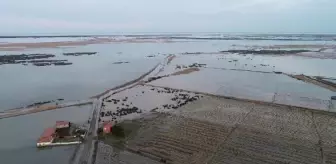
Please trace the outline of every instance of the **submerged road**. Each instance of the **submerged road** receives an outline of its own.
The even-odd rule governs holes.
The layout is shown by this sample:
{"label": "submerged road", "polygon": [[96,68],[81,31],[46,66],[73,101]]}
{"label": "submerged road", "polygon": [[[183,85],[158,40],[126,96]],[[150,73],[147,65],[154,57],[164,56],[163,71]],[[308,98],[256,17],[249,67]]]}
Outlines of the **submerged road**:
{"label": "submerged road", "polygon": [[93,101],[92,108],[92,116],[89,123],[87,135],[85,139],[85,143],[81,144],[80,147],[76,153],[77,157],[75,159],[73,163],[76,164],[90,164],[94,162],[92,156],[93,158],[95,139],[95,137],[97,137],[98,122],[99,114],[98,114],[100,110],[101,104],[101,99],[96,99]]}
{"label": "submerged road", "polygon": [[89,100],[80,100],[67,102],[60,104],[46,104],[32,107],[28,108],[21,108],[9,110],[5,110],[1,112],[1,109],[0,112],[0,119],[14,117],[18,116],[31,114],[35,113],[42,112],[50,110],[55,110],[73,106],[79,106],[84,105],[91,104],[93,100],[91,99],[87,99]]}
{"label": "submerged road", "polygon": [[[69,163],[76,164],[93,164],[95,163],[95,159],[96,157],[94,153],[96,152],[95,147],[95,143],[98,143],[97,132],[99,124],[99,115],[104,95],[108,94],[111,92],[115,91],[119,91],[133,87],[142,80],[151,77],[151,73],[153,73],[160,66],[162,66],[158,69],[161,70],[165,65],[166,64],[158,63],[154,68],[149,71],[138,78],[122,85],[109,90],[99,95],[92,97],[93,102],[92,103],[92,114],[90,118],[89,119],[89,125],[87,129],[87,134],[85,138],[85,142],[82,144],[78,146],[80,147],[76,150],[74,160]],[[167,63],[167,57],[163,62],[163,63]]]}

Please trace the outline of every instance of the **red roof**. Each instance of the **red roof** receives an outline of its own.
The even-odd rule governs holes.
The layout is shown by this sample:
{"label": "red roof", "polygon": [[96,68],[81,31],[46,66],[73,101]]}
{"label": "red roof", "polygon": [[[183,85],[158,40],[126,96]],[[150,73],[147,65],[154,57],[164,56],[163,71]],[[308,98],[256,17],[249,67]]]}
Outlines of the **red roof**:
{"label": "red roof", "polygon": [[114,124],[111,122],[104,122],[103,125],[104,126],[108,125],[106,126],[112,126]]}
{"label": "red roof", "polygon": [[47,128],[42,134],[39,139],[38,142],[51,142],[53,138],[53,134],[55,133],[55,129],[53,128]]}
{"label": "red roof", "polygon": [[57,121],[56,123],[56,127],[61,126],[68,126],[69,124],[69,122],[67,121]]}
{"label": "red roof", "polygon": [[110,122],[106,123],[105,123],[103,127],[104,134],[105,133],[110,133],[113,126],[114,125]]}

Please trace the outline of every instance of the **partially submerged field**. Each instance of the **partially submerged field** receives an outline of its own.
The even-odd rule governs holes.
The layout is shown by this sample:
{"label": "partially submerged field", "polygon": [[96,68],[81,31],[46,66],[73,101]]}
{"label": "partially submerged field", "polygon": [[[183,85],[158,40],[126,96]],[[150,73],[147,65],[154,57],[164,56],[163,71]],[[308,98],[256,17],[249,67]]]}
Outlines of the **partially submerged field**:
{"label": "partially submerged field", "polygon": [[[281,163],[333,163],[336,159],[335,149],[336,143],[336,126],[336,114],[286,106],[263,103],[253,102],[202,95],[204,97],[189,103],[177,109],[166,109],[165,112],[156,112],[144,114],[140,119],[135,119],[117,125],[123,127],[127,133],[124,139],[112,139],[102,140],[107,144],[111,144],[112,147],[101,145],[98,149],[98,153],[99,161],[104,163],[104,159],[112,161],[117,160],[126,161],[128,156],[119,156],[119,154],[132,153],[142,156],[142,161],[151,160],[166,163]],[[104,148],[109,150],[110,154],[107,154],[99,149]],[[138,98],[150,102],[151,98]],[[121,141],[118,145],[112,140],[117,140]],[[102,154],[99,153],[103,153],[105,157],[102,160]],[[159,96],[163,99],[170,100],[161,96]]]}
{"label": "partially submerged field", "polygon": [[[336,143],[336,118],[335,109],[330,106],[330,98],[335,92],[300,81],[286,75],[292,73],[286,70],[282,63],[271,62],[249,55],[240,55],[192,53],[177,55],[168,62],[152,77],[136,86],[115,94],[105,95],[100,116],[101,125],[105,122],[112,122],[125,133],[121,137],[116,134],[101,136],[97,151],[97,163],[109,163],[118,161],[122,163],[138,163],[129,159],[134,156],[139,163],[196,163],[200,164],[231,163],[334,163],[336,159],[335,149]],[[291,70],[295,73],[299,70]]]}
{"label": "partially submerged field", "polygon": [[[117,123],[117,129],[123,129],[123,135],[118,137],[115,130],[111,135],[106,135],[102,137],[97,149],[97,163],[109,163],[118,161],[126,163],[196,163],[201,164],[234,163],[333,163],[336,159],[335,149],[336,143],[336,114],[331,112],[326,105],[311,100],[309,104],[296,101],[294,95],[292,100],[283,101],[279,97],[275,99],[272,94],[262,96],[258,93],[270,92],[275,88],[264,85],[277,85],[271,83],[276,81],[265,81],[265,79],[280,78],[286,78],[277,82],[279,86],[286,81],[286,87],[293,88],[289,85],[311,88],[311,86],[277,73],[247,72],[243,75],[256,74],[260,79],[260,84],[252,80],[253,76],[239,76],[236,86],[244,86],[245,82],[249,83],[244,94],[232,88],[233,93],[226,90],[219,90],[225,78],[220,78],[221,72],[227,76],[226,71],[234,71],[236,76],[242,72],[238,70],[214,70],[206,68],[206,64],[186,64],[177,57],[157,73],[157,76],[134,87],[105,97],[102,106],[100,121]],[[322,97],[331,92],[317,86],[312,92],[311,97],[320,91]],[[257,92],[253,88],[262,88],[261,84],[265,88]],[[286,88],[283,92],[296,91]],[[311,96],[307,90],[304,96]],[[134,157],[137,161],[129,160]]]}

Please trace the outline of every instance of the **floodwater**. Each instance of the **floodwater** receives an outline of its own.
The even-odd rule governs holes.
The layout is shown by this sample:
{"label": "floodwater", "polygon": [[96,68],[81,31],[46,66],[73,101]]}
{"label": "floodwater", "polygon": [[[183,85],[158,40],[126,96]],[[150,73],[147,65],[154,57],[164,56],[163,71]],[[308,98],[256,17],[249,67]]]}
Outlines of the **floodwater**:
{"label": "floodwater", "polygon": [[16,117],[4,119],[0,120],[0,127],[1,131],[0,140],[0,155],[1,163],[8,164],[19,164],[23,163],[27,164],[31,164],[48,163],[53,164],[68,163],[71,158],[75,149],[75,146],[61,147],[56,147],[48,149],[36,149],[36,142],[42,133],[45,128],[52,127],[56,121],[61,120],[70,120],[75,123],[82,124],[86,122],[89,116],[92,106],[87,104],[86,106],[76,107],[72,107],[49,111]]}
{"label": "floodwater", "polygon": [[[267,41],[223,40],[178,40],[177,42],[167,43],[129,43],[97,44],[84,46],[38,49],[28,49],[24,51],[1,51],[0,55],[30,53],[51,53],[56,55],[56,59],[66,59],[74,64],[65,66],[47,66],[43,67],[18,65],[0,65],[0,111],[7,109],[24,106],[40,101],[52,100],[62,98],[66,101],[86,99],[101,92],[134,79],[148,71],[169,54],[189,52],[216,52],[229,49],[233,44],[238,45],[309,44],[331,44],[335,42],[290,41]],[[84,122],[89,118],[91,105],[80,108],[62,109],[0,120],[0,158],[2,163],[24,164],[49,163],[68,163],[74,150],[74,146],[39,150],[35,148],[36,141],[45,128],[51,126],[58,120],[68,120],[79,123]],[[171,77],[163,83],[186,89],[195,86],[205,90],[219,93],[223,87],[238,96],[250,93],[248,97],[256,93],[262,98],[267,97],[277,91],[283,93],[290,93],[299,95],[312,96],[322,99],[326,99],[335,93],[318,87],[291,79],[283,75],[279,76],[272,74],[261,74],[246,72],[223,71],[209,68],[196,73],[181,76],[195,81],[194,85],[181,81],[179,76]],[[246,69],[268,71],[281,71],[289,73],[302,73],[317,76],[336,77],[336,67],[335,60],[327,59],[316,59],[290,56],[286,57],[263,56],[217,55],[179,55],[165,70],[162,74],[174,71],[176,64],[190,64],[194,62],[205,63],[208,67]],[[62,56],[63,52],[99,52],[95,55],[87,56]],[[23,42],[33,42],[32,39],[23,39]],[[130,62],[122,64],[114,64],[114,62]],[[227,62],[231,60],[237,60],[237,62]],[[146,57],[149,55],[155,55],[155,57]],[[270,66],[260,66],[261,63]],[[156,81],[162,83],[164,79]],[[203,79],[217,79],[212,81]],[[247,88],[251,92],[244,92]]]}
{"label": "floodwater", "polygon": [[[265,101],[270,102],[275,101],[279,103],[287,104],[289,100],[287,99],[296,100],[296,104],[291,102],[292,105],[307,107],[314,107],[317,109],[328,110],[329,108],[328,103],[330,99],[335,93],[335,92],[307,83],[293,79],[285,75],[281,75],[266,73],[262,73],[238,71],[230,71],[232,70],[225,71],[217,69],[212,69],[204,68],[198,72],[194,72],[186,75],[172,76],[151,82],[152,85],[166,87],[190,90],[191,91],[202,92],[219,95],[242,98],[245,99]],[[310,100],[316,101],[314,103]]]}
{"label": "floodwater", "polygon": [[[51,53],[57,55],[55,59],[66,59],[73,63],[72,65],[62,66],[47,66],[43,67],[18,65],[0,65],[0,74],[1,78],[0,87],[0,111],[11,108],[25,106],[37,101],[47,101],[62,98],[66,100],[75,100],[86,99],[92,96],[115,86],[122,84],[138,77],[152,68],[160,61],[159,58],[146,58],[147,53],[137,51],[137,47],[133,45],[127,46],[102,44],[104,45],[93,45],[78,47],[73,47],[53,49],[40,49],[28,50],[24,52],[0,52],[0,54],[42,53]],[[87,56],[63,56],[62,52],[89,52],[99,52],[95,55]],[[112,64],[121,61],[127,61],[130,63],[124,64]],[[117,53],[122,51],[122,55]]]}
{"label": "floodwater", "polygon": [[[72,47],[53,49],[40,49],[28,50],[24,52],[0,52],[1,55],[8,54],[35,53],[51,53],[57,55],[56,59],[67,59],[74,64],[67,66],[50,66],[42,67],[17,65],[0,65],[0,111],[6,109],[24,106],[40,101],[54,100],[63,97],[65,101],[87,99],[106,90],[134,79],[153,68],[164,56],[153,58],[147,58],[148,53],[137,51],[139,47],[135,44],[127,46],[123,45],[104,45],[91,45],[79,47]],[[1,163],[26,164],[34,164],[47,162],[53,164],[68,163],[75,149],[75,146],[65,147],[57,147],[50,149],[42,150],[38,150],[35,145],[37,140],[45,128],[52,126],[58,120],[68,120],[72,122],[85,122],[89,117],[91,105],[83,109],[75,107],[68,108],[0,120],[0,155]],[[82,52],[85,51],[96,51],[99,53],[94,56],[63,56],[62,52]],[[128,64],[112,64],[119,61],[128,61]]]}
{"label": "floodwater", "polygon": [[[186,75],[174,76],[157,80],[150,84],[164,86],[214,94],[228,96],[237,97],[247,99],[288,104],[325,110],[329,110],[330,100],[331,96],[335,95],[335,92],[329,90],[318,86],[297,80],[283,74],[274,74],[273,71],[278,71],[291,74],[304,74],[314,76],[336,77],[336,67],[335,60],[329,59],[320,59],[292,56],[260,56],[228,54],[199,54],[195,55],[187,55],[177,56],[165,70],[160,73],[161,76],[170,74],[179,70],[175,66],[187,66],[193,63],[206,64],[205,68],[201,68],[201,71],[192,73]],[[266,72],[261,73],[257,71]]]}
{"label": "floodwater", "polygon": [[206,67],[213,68],[238,69],[256,71],[262,71],[269,72],[278,71],[287,73],[292,74],[304,74],[310,76],[336,77],[336,67],[335,60],[331,59],[323,59],[311,58],[296,56],[266,56],[246,55],[246,56],[234,54],[202,54],[198,55],[182,55],[177,57],[172,61],[170,66],[163,72],[160,74],[167,74],[175,70],[176,65],[185,65],[187,66],[194,63],[206,64]]}

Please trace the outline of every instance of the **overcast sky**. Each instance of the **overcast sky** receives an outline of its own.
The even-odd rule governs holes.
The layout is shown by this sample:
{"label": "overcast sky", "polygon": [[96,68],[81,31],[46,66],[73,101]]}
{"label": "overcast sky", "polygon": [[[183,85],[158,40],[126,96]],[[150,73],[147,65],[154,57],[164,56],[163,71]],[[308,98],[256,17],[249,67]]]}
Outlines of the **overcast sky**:
{"label": "overcast sky", "polygon": [[285,33],[336,33],[336,0],[0,0],[0,34],[72,34],[106,34],[140,32],[222,32]]}

